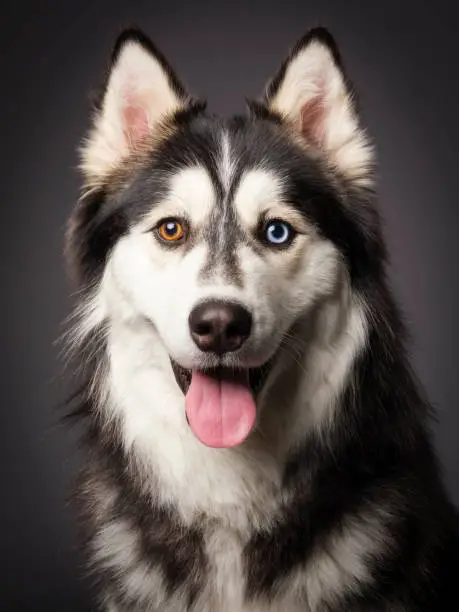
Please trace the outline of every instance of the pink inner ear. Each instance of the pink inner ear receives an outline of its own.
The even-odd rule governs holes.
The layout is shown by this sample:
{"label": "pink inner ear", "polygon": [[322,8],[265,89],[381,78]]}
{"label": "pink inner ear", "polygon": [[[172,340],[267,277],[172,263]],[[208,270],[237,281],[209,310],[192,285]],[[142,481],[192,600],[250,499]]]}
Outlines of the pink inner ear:
{"label": "pink inner ear", "polygon": [[149,133],[149,122],[148,113],[145,108],[131,104],[124,107],[122,112],[123,120],[123,132],[129,144],[129,147],[132,148]]}
{"label": "pink inner ear", "polygon": [[322,144],[324,137],[325,109],[322,95],[318,95],[305,103],[301,109],[300,117],[301,127],[301,132],[305,138],[311,140],[317,144]]}

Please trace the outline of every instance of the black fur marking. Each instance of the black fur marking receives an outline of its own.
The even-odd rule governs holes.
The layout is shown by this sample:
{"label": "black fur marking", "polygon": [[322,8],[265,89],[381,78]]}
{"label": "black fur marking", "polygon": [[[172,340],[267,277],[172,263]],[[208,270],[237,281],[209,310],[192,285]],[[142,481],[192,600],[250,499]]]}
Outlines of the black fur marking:
{"label": "black fur marking", "polygon": [[198,104],[194,110],[186,109],[176,115],[176,131],[169,139],[162,142],[152,154],[152,170],[157,174],[200,165],[204,167],[208,173],[218,198],[223,198],[224,194],[219,175],[218,167],[219,157],[219,132],[217,128],[218,122],[210,116],[206,115],[202,106]]}
{"label": "black fur marking", "polygon": [[227,281],[237,286],[243,286],[243,279],[238,260],[236,250],[238,245],[244,242],[244,233],[239,225],[236,214],[229,199],[229,195],[225,194],[214,209],[206,226],[204,234],[208,247],[208,258],[205,266],[200,273],[203,278],[211,278],[213,273],[217,270],[219,274],[223,273]]}
{"label": "black fur marking", "polygon": [[249,111],[250,116],[255,120],[259,119],[264,120],[268,120],[278,124],[282,124],[282,118],[265,104],[266,103],[256,100],[251,100],[247,99],[246,101]]}
{"label": "black fur marking", "polygon": [[185,126],[190,123],[193,119],[197,118],[205,113],[207,105],[207,102],[204,100],[195,99],[190,101],[184,108],[177,111],[176,112],[173,119],[173,123],[177,126]]}
{"label": "black fur marking", "polygon": [[115,244],[121,236],[127,232],[128,225],[125,211],[119,208],[113,208],[107,201],[107,195],[104,188],[93,190],[81,199],[74,212],[69,229],[67,250],[74,273],[81,284],[89,284],[95,280],[101,275],[108,255]]}

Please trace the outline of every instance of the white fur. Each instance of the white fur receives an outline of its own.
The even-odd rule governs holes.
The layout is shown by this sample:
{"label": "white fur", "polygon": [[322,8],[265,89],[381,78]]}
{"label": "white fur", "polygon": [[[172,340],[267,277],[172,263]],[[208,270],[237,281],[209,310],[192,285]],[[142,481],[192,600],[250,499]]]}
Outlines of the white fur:
{"label": "white fur", "polygon": [[[219,158],[217,162],[220,179],[224,189],[223,204],[224,204],[221,216],[219,220],[217,243],[214,247],[217,253],[216,261],[218,262],[222,259],[218,255],[224,251],[226,239],[225,235],[230,209],[226,204],[226,199],[229,192],[235,169],[235,160],[231,154],[231,148],[229,136],[227,131],[223,130],[221,134],[221,148]],[[222,276],[222,266],[217,263],[212,273],[213,278],[217,278]]]}
{"label": "white fur", "polygon": [[217,528],[206,536],[206,552],[211,561],[211,566],[206,589],[202,596],[202,600],[209,612],[216,609],[222,612],[227,612],[244,609],[244,572],[242,554],[242,547],[243,543],[239,534],[233,530]]}
{"label": "white fur", "polygon": [[143,136],[150,132],[166,116],[179,108],[181,102],[171,87],[166,74],[158,61],[137,42],[130,41],[125,44],[111,72],[101,110],[95,117],[94,126],[82,150],[82,168],[88,183],[99,183],[107,173],[117,166],[122,158],[128,156],[138,144],[133,136],[126,113],[126,109],[136,109],[146,120],[146,131]]}
{"label": "white fur", "polygon": [[135,230],[140,233],[150,230],[159,220],[168,217],[188,217],[192,219],[193,228],[198,227],[206,221],[216,203],[216,195],[207,171],[202,166],[190,166],[178,172],[171,173],[168,192],[159,206],[155,206]]}
{"label": "white fur", "polygon": [[[297,426],[296,430],[299,439],[302,432],[312,427],[322,427],[326,421],[331,425],[335,414],[336,405],[340,398],[340,393],[348,381],[355,359],[365,346],[367,339],[367,327],[364,305],[346,289],[337,296],[336,301],[331,300],[317,315],[315,332],[310,348],[302,364],[304,375],[300,377],[299,390],[293,413]],[[294,338],[291,341],[292,358],[302,350],[298,339]]]}
{"label": "white fur", "polygon": [[283,186],[281,177],[273,171],[263,168],[254,168],[245,172],[241,178],[234,196],[234,206],[237,212],[246,227],[252,229],[256,226],[261,214],[265,213],[271,208],[280,204],[283,200]]}
{"label": "white fur", "polygon": [[235,162],[231,155],[230,144],[228,133],[224,131],[221,138],[221,156],[219,160],[219,173],[225,190],[228,191],[230,187],[235,168]]}
{"label": "white fur", "polygon": [[341,72],[334,62],[332,55],[325,45],[314,40],[296,55],[289,64],[279,89],[270,103],[273,109],[290,118],[302,132],[306,126],[302,124],[302,120],[316,122],[317,116],[301,117],[301,110],[312,101],[317,101],[322,111],[322,118],[314,128],[318,143],[327,152],[327,159],[331,160],[342,173],[362,185],[367,185],[369,181],[368,169],[373,160],[373,151],[363,130],[359,125],[351,96],[347,89]]}
{"label": "white fur", "polygon": [[[273,486],[278,484],[279,475],[272,459],[268,453],[259,453],[259,457],[249,455],[241,448],[234,452],[225,449],[218,451],[207,448],[195,438],[185,419],[184,398],[175,381],[167,355],[156,332],[148,324],[134,321],[130,324],[117,323],[113,327],[110,335],[111,375],[111,400],[107,408],[123,418],[124,424],[123,432],[126,449],[135,449],[143,468],[156,474],[159,480],[159,488],[155,481],[155,491],[162,501],[177,504],[185,522],[192,522],[195,517],[195,512],[204,511],[211,516],[218,516],[241,527],[247,526],[247,521],[263,516],[274,506],[270,496]],[[248,463],[253,463],[255,469],[248,469]]]}

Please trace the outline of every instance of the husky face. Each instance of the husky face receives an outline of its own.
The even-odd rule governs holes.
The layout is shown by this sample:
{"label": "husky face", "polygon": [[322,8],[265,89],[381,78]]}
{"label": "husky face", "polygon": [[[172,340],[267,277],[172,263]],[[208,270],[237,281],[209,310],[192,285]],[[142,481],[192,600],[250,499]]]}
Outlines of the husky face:
{"label": "husky face", "polygon": [[[268,152],[279,143],[287,150],[289,144],[276,127],[261,131],[258,126],[247,126],[232,148],[231,129],[209,120],[198,120],[177,137],[177,153],[169,155],[167,149],[176,144],[168,141],[160,153],[163,159],[147,165],[119,197],[123,200],[122,206],[130,207],[147,175],[154,175],[165,161],[173,166],[160,190],[154,187],[143,194],[142,211],[129,230],[114,246],[109,263],[109,270],[114,291],[112,299],[116,300],[119,291],[135,312],[154,325],[173,360],[185,369],[201,369],[223,366],[256,368],[266,363],[275,352],[283,336],[296,319],[307,312],[314,302],[333,290],[338,279],[339,255],[333,244],[321,237],[302,210],[308,199],[326,197],[312,188],[293,200],[302,187],[293,180],[290,167],[280,168],[272,154],[255,151],[250,165],[239,157],[259,146],[258,139],[264,137]],[[202,340],[193,327],[193,314],[205,304],[210,304],[208,317],[225,315],[229,317],[229,337],[212,351],[205,333]],[[186,143],[194,134],[194,139],[211,144],[210,168]],[[246,314],[246,329],[238,330],[238,321],[230,312],[233,305],[240,306]],[[219,165],[230,175],[222,177],[218,174]],[[299,172],[304,162],[297,153]],[[295,150],[291,147],[289,158],[295,157]],[[207,322],[204,310],[202,326]],[[235,332],[231,338],[231,324]]]}
{"label": "husky face", "polygon": [[[82,285],[97,284],[105,320],[146,321],[155,331],[178,385],[187,396],[187,416],[194,432],[209,446],[232,446],[246,438],[255,420],[255,398],[292,327],[343,286],[356,287],[366,275],[363,265],[377,265],[374,219],[365,201],[371,190],[371,150],[358,121],[351,95],[334,43],[323,30],[315,30],[299,42],[267,89],[263,102],[251,103],[249,116],[220,120],[206,113],[204,104],[191,100],[159,51],[138,31],[127,31],[117,43],[107,84],[82,156],[87,190],[73,216],[69,234],[69,251]],[[209,404],[221,404],[218,418],[209,417]],[[225,417],[224,403],[246,407],[241,415],[233,407]],[[215,434],[227,417],[230,435]],[[213,433],[205,434],[210,420]]]}

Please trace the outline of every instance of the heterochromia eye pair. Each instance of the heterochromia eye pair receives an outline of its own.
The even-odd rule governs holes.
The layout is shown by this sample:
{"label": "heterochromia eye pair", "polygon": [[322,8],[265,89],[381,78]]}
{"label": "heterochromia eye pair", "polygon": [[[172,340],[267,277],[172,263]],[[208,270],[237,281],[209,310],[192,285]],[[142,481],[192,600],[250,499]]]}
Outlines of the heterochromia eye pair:
{"label": "heterochromia eye pair", "polygon": [[[275,246],[288,244],[294,236],[294,231],[288,223],[280,220],[274,220],[266,224],[262,232],[262,236],[265,242]],[[166,242],[172,243],[181,241],[185,236],[185,229],[182,223],[176,219],[169,219],[162,222],[157,229],[159,237]]]}

